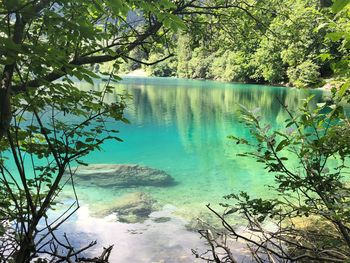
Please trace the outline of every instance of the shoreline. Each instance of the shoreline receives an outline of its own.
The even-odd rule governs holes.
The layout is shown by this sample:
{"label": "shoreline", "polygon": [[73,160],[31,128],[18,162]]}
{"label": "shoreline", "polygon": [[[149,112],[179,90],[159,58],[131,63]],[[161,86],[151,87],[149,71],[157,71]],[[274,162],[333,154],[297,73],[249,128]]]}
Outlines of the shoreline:
{"label": "shoreline", "polygon": [[214,81],[223,83],[236,84],[245,84],[258,85],[276,87],[281,87],[298,89],[302,90],[307,89],[314,89],[319,90],[330,91],[332,87],[332,86],[329,79],[325,80],[327,81],[323,86],[315,87],[310,87],[300,88],[293,86],[289,83],[270,83],[248,82],[228,81],[217,79],[212,79],[190,78],[181,78],[174,76],[176,77],[167,77],[153,76],[148,73],[143,69],[137,69],[132,71],[123,73],[120,74],[120,77],[141,77],[146,78],[150,77],[167,78],[182,79],[193,80],[210,81]]}

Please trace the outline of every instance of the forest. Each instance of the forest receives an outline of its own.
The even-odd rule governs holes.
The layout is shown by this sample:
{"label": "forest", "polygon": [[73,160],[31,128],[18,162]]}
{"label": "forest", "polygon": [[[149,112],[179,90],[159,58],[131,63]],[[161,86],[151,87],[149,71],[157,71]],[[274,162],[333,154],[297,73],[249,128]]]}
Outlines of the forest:
{"label": "forest", "polygon": [[[319,87],[326,84],[333,74],[330,59],[336,59],[345,55],[345,50],[339,47],[337,43],[342,35],[335,31],[335,23],[339,26],[344,20],[340,16],[333,21],[334,15],[329,9],[320,7],[327,5],[327,1],[305,1],[261,1],[254,5],[247,4],[243,9],[237,8],[226,10],[208,9],[202,12],[193,19],[184,20],[188,26],[187,30],[169,36],[169,46],[159,45],[153,46],[148,49],[137,48],[129,55],[139,61],[145,59],[149,62],[156,61],[169,55],[174,55],[163,62],[150,66],[144,66],[151,76],[175,76],[183,78],[213,79],[218,80],[251,83],[261,83],[277,84],[298,87]],[[122,66],[122,70],[127,71],[139,68],[142,64],[135,61],[131,61]],[[325,41],[326,35],[329,40]],[[330,24],[332,20],[334,25]]]}
{"label": "forest", "polygon": [[[96,262],[217,262],[350,262],[350,198],[349,177],[350,135],[349,109],[350,95],[349,53],[350,49],[350,0],[158,0],[144,1],[136,0],[0,0],[0,263]],[[147,73],[148,77],[128,75],[139,68]]]}

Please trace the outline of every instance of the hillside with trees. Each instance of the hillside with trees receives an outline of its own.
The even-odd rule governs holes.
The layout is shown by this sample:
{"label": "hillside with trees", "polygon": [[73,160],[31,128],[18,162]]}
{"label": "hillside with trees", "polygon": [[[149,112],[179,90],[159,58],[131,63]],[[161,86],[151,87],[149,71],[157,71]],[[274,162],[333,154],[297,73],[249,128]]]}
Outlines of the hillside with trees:
{"label": "hillside with trees", "polygon": [[213,79],[218,80],[251,83],[263,83],[287,85],[299,87],[319,87],[324,85],[327,79],[332,78],[332,71],[329,58],[341,57],[345,51],[340,42],[324,41],[325,36],[329,36],[333,40],[337,40],[338,36],[329,24],[334,18],[334,14],[326,7],[327,3],[314,0],[300,0],[296,1],[260,1],[255,5],[243,4],[242,8],[235,8],[228,10],[218,10],[210,7],[200,11],[194,19],[188,21],[188,28],[184,31],[172,35],[172,45],[166,48],[161,45],[157,45],[147,52],[140,53],[133,53],[134,58],[141,60],[148,56],[148,61],[154,61],[169,54],[175,55],[163,62],[145,68],[152,76],[174,76],[184,78]]}

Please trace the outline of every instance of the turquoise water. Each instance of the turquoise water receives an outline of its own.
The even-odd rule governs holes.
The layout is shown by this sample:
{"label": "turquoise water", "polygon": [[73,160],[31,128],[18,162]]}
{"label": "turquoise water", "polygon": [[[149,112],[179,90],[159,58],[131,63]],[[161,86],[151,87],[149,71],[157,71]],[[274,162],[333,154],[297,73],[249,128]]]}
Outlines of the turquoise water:
{"label": "turquoise water", "polygon": [[[223,196],[234,192],[245,191],[254,196],[270,197],[272,195],[267,186],[273,184],[273,176],[264,171],[264,166],[248,158],[237,157],[237,154],[246,150],[226,137],[230,135],[252,139],[247,129],[240,123],[239,104],[251,109],[259,109],[264,121],[277,129],[285,126],[284,120],[289,118],[277,100],[281,101],[292,110],[296,110],[303,100],[311,95],[315,95],[314,104],[323,100],[322,90],[302,90],[280,87],[225,83],[220,82],[164,78],[123,78],[120,83],[116,83],[114,93],[105,98],[109,102],[115,102],[119,93],[127,93],[131,95],[125,115],[131,124],[116,122],[108,123],[109,127],[120,131],[120,136],[125,142],[109,141],[103,145],[102,151],[90,153],[84,161],[91,164],[137,164],[165,171],[174,178],[175,184],[161,187],[142,186],[125,188],[88,186],[76,185],[81,208],[66,222],[60,228],[61,233],[68,233],[70,239],[76,247],[85,246],[92,240],[98,240],[98,245],[88,252],[93,256],[98,255],[105,246],[116,244],[109,261],[115,263],[121,262],[144,263],[156,262],[177,263],[183,262],[190,263],[197,262],[191,252],[191,248],[198,248],[203,253],[207,248],[197,232],[188,230],[196,227],[193,223],[197,217],[216,225],[219,221],[205,208],[208,203],[218,209]],[[118,214],[110,214],[119,204],[132,200],[142,192],[155,202],[154,210],[145,220],[130,223],[118,222]],[[58,205],[56,210],[50,211],[49,217],[52,221],[60,216],[64,208],[68,207],[75,200],[71,189],[68,184],[59,196],[62,203]],[[98,81],[93,85],[76,81],[76,85],[82,89],[102,90],[106,84]],[[233,254],[243,258],[242,244],[233,247]],[[25,161],[27,174],[32,170],[28,156]],[[234,224],[240,225],[240,218],[235,218]],[[15,167],[10,165],[8,169],[16,171]],[[38,164],[44,160],[35,160]]]}
{"label": "turquoise water", "polygon": [[[314,103],[321,101],[323,94],[321,90],[300,90],[288,88],[256,85],[221,83],[223,82],[160,78],[126,78],[120,83],[116,84],[115,94],[126,92],[134,98],[128,101],[126,115],[131,124],[114,123],[109,125],[120,130],[120,136],[125,142],[109,142],[104,145],[102,152],[94,152],[84,160],[89,163],[114,164],[139,164],[166,171],[175,179],[176,184],[169,187],[142,187],[122,189],[118,188],[78,187],[81,201],[89,205],[91,209],[111,204],[123,194],[134,192],[146,192],[156,200],[159,207],[169,204],[176,207],[176,214],[188,220],[207,213],[206,204],[210,203],[214,205],[223,201],[222,196],[236,191],[246,191],[253,195],[269,196],[266,185],[273,183],[273,177],[264,171],[263,166],[250,159],[235,156],[244,150],[226,138],[229,134],[250,139],[249,131],[239,121],[239,103],[251,109],[259,108],[264,120],[275,128],[282,127],[287,116],[278,101],[277,97],[286,104],[291,110],[296,109],[302,100],[313,94],[315,95]],[[101,82],[95,84],[94,89],[101,89],[105,83]],[[110,95],[107,99],[111,102],[115,100],[115,95]],[[92,88],[83,83],[80,83],[82,88]]]}

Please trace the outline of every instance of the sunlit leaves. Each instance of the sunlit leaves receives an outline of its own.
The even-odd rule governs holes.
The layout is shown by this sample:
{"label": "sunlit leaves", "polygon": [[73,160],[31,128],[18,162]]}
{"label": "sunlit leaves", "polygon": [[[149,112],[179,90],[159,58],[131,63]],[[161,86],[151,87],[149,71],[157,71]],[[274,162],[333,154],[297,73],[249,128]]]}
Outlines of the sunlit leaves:
{"label": "sunlit leaves", "polygon": [[331,68],[336,78],[335,86],[340,87],[346,82],[350,75],[348,70],[350,61],[348,53],[350,48],[350,35],[349,28],[350,22],[348,9],[347,8],[350,2],[346,0],[335,0],[332,9],[335,14],[336,12],[334,19],[326,24],[326,25],[330,31],[326,36],[326,41],[331,45],[333,50],[337,49],[336,50],[335,54],[328,53],[324,53],[321,57],[324,61],[329,61],[331,65]]}
{"label": "sunlit leaves", "polygon": [[165,26],[170,28],[171,29],[175,32],[180,29],[184,30],[187,28],[185,24],[178,16],[170,14],[166,14],[165,16],[161,16],[159,17],[163,19],[162,20]]}
{"label": "sunlit leaves", "polygon": [[337,13],[341,11],[343,9],[350,4],[350,1],[348,0],[335,0],[333,6],[332,4],[332,8],[333,12]]}
{"label": "sunlit leaves", "polygon": [[119,15],[126,16],[129,10],[130,10],[130,6],[128,6],[128,2],[127,1],[117,0],[108,0],[107,2],[109,7],[112,9],[113,13],[117,16]]}
{"label": "sunlit leaves", "polygon": [[342,97],[344,96],[347,90],[349,90],[350,86],[350,80],[346,82],[341,85],[339,92],[339,96]]}

